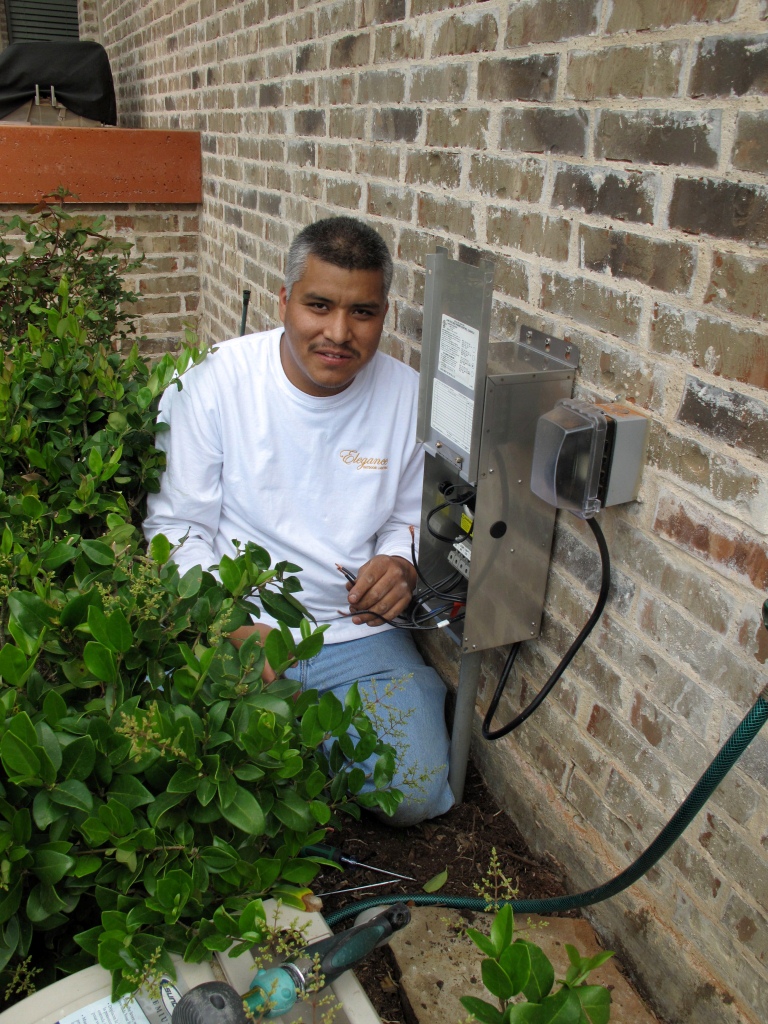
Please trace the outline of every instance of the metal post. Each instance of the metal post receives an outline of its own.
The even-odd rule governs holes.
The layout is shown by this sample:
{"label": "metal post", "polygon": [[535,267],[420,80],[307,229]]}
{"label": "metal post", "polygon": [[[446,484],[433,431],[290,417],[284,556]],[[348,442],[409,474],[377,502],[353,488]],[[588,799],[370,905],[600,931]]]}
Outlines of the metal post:
{"label": "metal post", "polygon": [[457,804],[462,802],[471,741],[472,727],[475,711],[476,700],[479,683],[482,652],[464,653],[461,659],[451,742],[449,774],[449,783]]}

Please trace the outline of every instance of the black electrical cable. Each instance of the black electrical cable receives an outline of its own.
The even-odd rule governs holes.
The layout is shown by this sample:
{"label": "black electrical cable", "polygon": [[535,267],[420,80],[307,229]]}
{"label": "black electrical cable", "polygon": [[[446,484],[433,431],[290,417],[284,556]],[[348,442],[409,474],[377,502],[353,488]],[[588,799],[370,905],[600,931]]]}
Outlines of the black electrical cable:
{"label": "black electrical cable", "polygon": [[430,511],[426,518],[426,527],[429,534],[434,538],[445,543],[453,544],[460,540],[469,538],[472,535],[459,526],[459,535],[448,537],[438,532],[432,528],[431,523],[432,518],[439,512],[458,503],[454,501],[447,501],[437,506]]}
{"label": "black electrical cable", "polygon": [[591,518],[586,520],[594,535],[600,552],[602,571],[600,591],[593,612],[567,652],[544,685],[530,703],[511,721],[496,730],[491,730],[491,723],[505,689],[508,677],[519,649],[520,642],[512,646],[484,720],[482,727],[482,735],[487,740],[495,740],[507,735],[519,727],[536,710],[549,694],[601,616],[610,590],[610,557],[603,533],[595,519]]}
{"label": "black electrical cable", "polygon": [[419,631],[420,630],[431,630],[441,628],[445,625],[463,620],[464,612],[433,625],[422,625],[426,620],[435,617],[448,611],[448,606],[444,606],[431,612],[418,623],[403,621],[397,618],[390,618],[368,609],[363,609],[347,613],[338,611],[339,618],[348,618],[354,615],[373,615],[383,623],[393,626],[394,628]]}
{"label": "black electrical cable", "polygon": [[[462,601],[466,597],[465,588],[463,589],[461,594],[446,594],[435,591],[433,586],[424,576],[419,567],[415,547],[415,532],[411,526],[411,559],[419,581],[427,588],[426,594],[418,596],[423,597],[435,596],[449,600]],[[445,581],[451,577],[447,577],[434,586],[442,586],[447,585]],[[453,578],[458,574],[454,573]]]}
{"label": "black electrical cable", "polygon": [[460,540],[471,538],[471,532],[459,527],[460,533],[453,537],[448,537],[434,530],[431,525],[432,518],[441,511],[452,506],[466,504],[474,499],[476,492],[476,488],[468,487],[461,493],[456,493],[457,485],[449,485],[443,492],[446,501],[433,508],[426,516],[425,524],[428,532],[432,537],[442,542],[453,544]]}

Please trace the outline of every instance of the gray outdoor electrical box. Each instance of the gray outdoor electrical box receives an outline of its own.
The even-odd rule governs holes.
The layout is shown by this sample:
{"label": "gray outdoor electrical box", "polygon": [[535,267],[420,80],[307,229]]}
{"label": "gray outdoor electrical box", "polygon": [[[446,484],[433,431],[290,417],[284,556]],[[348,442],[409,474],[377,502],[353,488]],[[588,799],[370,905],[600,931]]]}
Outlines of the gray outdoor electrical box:
{"label": "gray outdoor electrical box", "polygon": [[[421,522],[419,565],[422,576],[433,584],[458,571],[467,579],[464,619],[446,627],[466,654],[532,638],[539,634],[553,535],[556,509],[530,490],[533,446],[539,417],[551,410],[558,400],[570,397],[580,354],[575,346],[528,327],[521,327],[519,340],[488,344],[494,267],[489,261],[474,266],[450,259],[445,249],[427,257],[418,432],[426,450]],[[446,504],[445,493],[470,497],[474,491],[474,500],[450,504],[435,514],[434,509]]]}

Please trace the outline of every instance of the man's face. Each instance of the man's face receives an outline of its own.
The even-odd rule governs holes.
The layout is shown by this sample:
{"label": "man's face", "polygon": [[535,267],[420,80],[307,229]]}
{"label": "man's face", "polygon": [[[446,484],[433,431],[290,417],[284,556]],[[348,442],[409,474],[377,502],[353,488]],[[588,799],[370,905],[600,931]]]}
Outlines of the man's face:
{"label": "man's face", "polygon": [[379,343],[388,306],[383,293],[383,276],[380,270],[346,270],[309,255],[303,276],[294,285],[288,299],[284,285],[279,294],[279,310],[284,329],[280,350],[283,369],[290,382],[301,391],[319,398],[343,391],[375,354]]}

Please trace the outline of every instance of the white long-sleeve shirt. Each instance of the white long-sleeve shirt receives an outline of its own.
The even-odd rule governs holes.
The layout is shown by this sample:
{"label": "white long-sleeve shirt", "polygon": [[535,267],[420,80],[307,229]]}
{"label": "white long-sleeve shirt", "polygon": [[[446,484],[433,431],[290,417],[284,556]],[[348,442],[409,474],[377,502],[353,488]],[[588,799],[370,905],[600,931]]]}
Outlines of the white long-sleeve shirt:
{"label": "white long-sleeve shirt", "polygon": [[[304,589],[296,595],[320,623],[332,623],[325,640],[334,643],[371,635],[372,628],[338,616],[348,609],[346,582],[335,566],[338,562],[354,573],[375,554],[411,556],[409,526],[419,527],[424,452],[416,440],[418,376],[413,369],[379,351],[341,394],[313,398],[294,387],[287,379],[280,363],[279,346],[282,328],[228,341],[182,377],[182,391],[171,385],[162,398],[159,417],[171,428],[157,435],[157,446],[168,454],[159,494],[149,495],[144,531],[148,539],[162,532],[176,545],[188,532],[187,540],[174,556],[181,573],[198,564],[207,569],[235,551],[232,540],[255,541],[269,552],[273,563],[288,559],[304,569],[297,575]],[[264,612],[260,621],[275,624]]]}

